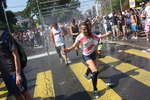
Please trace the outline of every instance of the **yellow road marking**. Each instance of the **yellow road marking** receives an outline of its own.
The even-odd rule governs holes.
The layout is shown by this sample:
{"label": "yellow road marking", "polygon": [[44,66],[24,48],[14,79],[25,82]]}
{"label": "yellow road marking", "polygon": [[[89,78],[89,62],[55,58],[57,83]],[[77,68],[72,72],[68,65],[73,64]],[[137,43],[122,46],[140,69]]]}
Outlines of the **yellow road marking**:
{"label": "yellow road marking", "polygon": [[97,88],[98,86],[98,91],[100,91],[100,97],[97,99],[93,99],[93,90],[92,81],[88,81],[88,80],[84,78],[84,75],[87,68],[83,63],[76,63],[78,64],[74,64],[70,65],[71,68],[74,73],[79,80],[80,82],[91,97],[92,99],[93,100],[122,100],[120,96],[112,89],[106,86],[104,82],[100,79],[98,79]]}
{"label": "yellow road marking", "polygon": [[146,58],[150,59],[150,53],[148,52],[143,52],[139,50],[133,49],[128,49],[130,50],[125,50],[124,52],[132,54]]}
{"label": "yellow road marking", "polygon": [[137,80],[146,85],[150,87],[150,72],[147,71],[140,68],[127,63],[125,63],[121,61],[118,59],[108,56],[107,56],[104,58],[98,59],[101,61],[105,63],[111,65],[109,66],[113,67],[118,70],[124,73]]}
{"label": "yellow road marking", "polygon": [[36,86],[34,92],[34,97],[33,95],[34,100],[54,100],[55,95],[54,90],[53,81],[52,76],[52,72],[50,71],[44,71],[46,72],[42,72],[37,74]]}
{"label": "yellow road marking", "polygon": [[0,85],[0,100],[6,100],[8,95],[8,92],[6,87],[3,81]]}

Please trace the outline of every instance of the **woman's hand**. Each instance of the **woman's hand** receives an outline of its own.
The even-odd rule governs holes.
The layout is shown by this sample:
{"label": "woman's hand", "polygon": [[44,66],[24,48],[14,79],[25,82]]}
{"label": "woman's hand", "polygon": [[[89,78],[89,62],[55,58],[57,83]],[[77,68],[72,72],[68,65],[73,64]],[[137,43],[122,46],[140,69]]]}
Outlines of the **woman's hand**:
{"label": "woman's hand", "polygon": [[64,52],[66,53],[70,51],[68,48],[63,50],[65,51]]}

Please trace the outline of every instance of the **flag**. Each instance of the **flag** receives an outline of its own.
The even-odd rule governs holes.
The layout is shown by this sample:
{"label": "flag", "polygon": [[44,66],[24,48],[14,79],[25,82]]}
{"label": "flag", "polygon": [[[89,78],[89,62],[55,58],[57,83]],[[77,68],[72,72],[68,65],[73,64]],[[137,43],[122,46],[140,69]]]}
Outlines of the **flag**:
{"label": "flag", "polygon": [[134,8],[135,6],[135,0],[129,0],[130,8]]}

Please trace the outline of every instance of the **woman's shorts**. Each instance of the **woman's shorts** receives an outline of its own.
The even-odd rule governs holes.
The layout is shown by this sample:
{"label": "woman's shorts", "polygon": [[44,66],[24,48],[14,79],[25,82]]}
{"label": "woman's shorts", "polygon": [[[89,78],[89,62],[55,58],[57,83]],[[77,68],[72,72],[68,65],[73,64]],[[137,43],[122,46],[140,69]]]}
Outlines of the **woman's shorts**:
{"label": "woman's shorts", "polygon": [[97,57],[96,52],[94,52],[90,55],[88,56],[83,55],[83,59],[85,62],[89,60],[96,60]]}
{"label": "woman's shorts", "polygon": [[9,93],[12,95],[13,94],[19,94],[17,95],[24,93],[26,90],[27,92],[27,81],[23,71],[22,70],[20,74],[22,78],[22,80],[23,80],[21,85],[19,86],[16,85],[16,74],[5,76],[3,76],[3,81],[4,81]]}
{"label": "woman's shorts", "polygon": [[148,33],[150,32],[150,21],[147,21],[145,25],[145,32]]}

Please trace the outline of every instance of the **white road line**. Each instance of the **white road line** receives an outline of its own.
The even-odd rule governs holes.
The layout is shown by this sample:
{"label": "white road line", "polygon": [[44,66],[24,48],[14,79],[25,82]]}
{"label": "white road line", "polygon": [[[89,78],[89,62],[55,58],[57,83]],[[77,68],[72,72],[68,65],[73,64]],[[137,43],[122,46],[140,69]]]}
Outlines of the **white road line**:
{"label": "white road line", "polygon": [[[48,54],[47,53],[43,53],[41,54],[30,56],[27,57],[28,60],[31,60],[39,58],[46,56],[48,56]],[[52,55],[58,53],[55,51],[51,51],[53,52],[49,52],[49,55]]]}

